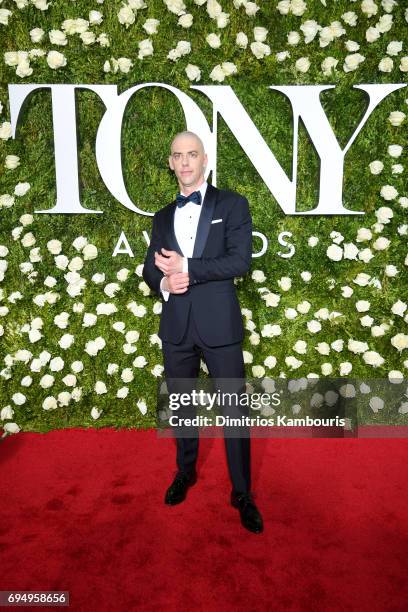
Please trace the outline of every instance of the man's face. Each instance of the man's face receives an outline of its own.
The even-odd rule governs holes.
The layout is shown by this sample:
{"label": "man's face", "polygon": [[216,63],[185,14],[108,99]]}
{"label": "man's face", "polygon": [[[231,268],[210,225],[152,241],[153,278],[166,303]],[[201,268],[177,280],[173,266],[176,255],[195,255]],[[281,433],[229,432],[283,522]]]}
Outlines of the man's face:
{"label": "man's face", "polygon": [[194,191],[204,180],[204,169],[208,162],[207,154],[205,154],[199,141],[195,138],[191,136],[186,135],[177,137],[172,144],[171,151],[169,158],[169,166],[175,173],[179,183],[180,188],[184,191]]}

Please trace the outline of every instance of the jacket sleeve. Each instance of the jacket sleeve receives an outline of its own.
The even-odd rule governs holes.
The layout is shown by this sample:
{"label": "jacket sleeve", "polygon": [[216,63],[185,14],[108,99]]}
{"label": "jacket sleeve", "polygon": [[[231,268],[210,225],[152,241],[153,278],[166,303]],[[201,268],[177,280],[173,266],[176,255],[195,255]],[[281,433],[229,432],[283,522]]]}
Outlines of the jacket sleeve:
{"label": "jacket sleeve", "polygon": [[188,258],[188,264],[189,280],[190,284],[214,280],[222,280],[242,276],[247,273],[251,266],[252,250],[252,219],[250,213],[248,201],[246,198],[242,197],[234,203],[231,210],[226,219],[225,242],[226,254],[221,256],[202,258]]}
{"label": "jacket sleeve", "polygon": [[162,279],[164,276],[163,272],[155,265],[154,258],[154,251],[160,252],[161,247],[159,233],[158,234],[156,212],[153,218],[151,238],[144,263],[142,276],[146,283],[157,295],[161,296],[160,284]]}

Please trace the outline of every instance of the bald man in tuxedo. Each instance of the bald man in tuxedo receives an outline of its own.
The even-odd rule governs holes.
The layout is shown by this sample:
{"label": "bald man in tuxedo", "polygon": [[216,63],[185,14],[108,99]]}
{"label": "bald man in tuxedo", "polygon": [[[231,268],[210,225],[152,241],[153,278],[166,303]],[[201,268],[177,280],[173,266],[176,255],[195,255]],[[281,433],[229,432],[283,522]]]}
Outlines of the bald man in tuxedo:
{"label": "bald man in tuxedo", "polygon": [[[246,382],[242,350],[244,331],[241,311],[234,284],[234,277],[244,276],[250,268],[252,253],[252,221],[247,199],[236,192],[216,188],[203,179],[208,160],[201,139],[193,132],[186,131],[176,134],[170,145],[169,166],[176,176],[180,190],[175,200],[154,214],[151,239],[144,263],[143,278],[150,288],[163,299],[159,330],[162,346],[165,378],[170,381],[178,379],[197,379],[202,355],[212,379],[236,380],[238,385]],[[229,474],[232,483],[231,504],[239,510],[242,526],[257,534],[263,531],[262,517],[254,502],[251,491],[249,427],[240,428],[241,437],[224,435]],[[180,503],[186,498],[187,491],[197,480],[196,466],[199,440],[198,431],[193,428],[194,434],[187,437],[176,437],[177,449],[177,473],[165,496],[165,504],[172,505]]]}

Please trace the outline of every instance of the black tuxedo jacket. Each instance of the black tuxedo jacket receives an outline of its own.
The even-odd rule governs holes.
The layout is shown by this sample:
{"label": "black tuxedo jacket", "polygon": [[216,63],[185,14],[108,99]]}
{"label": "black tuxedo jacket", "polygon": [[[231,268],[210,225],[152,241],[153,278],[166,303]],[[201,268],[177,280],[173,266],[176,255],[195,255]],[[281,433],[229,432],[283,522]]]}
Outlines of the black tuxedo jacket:
{"label": "black tuxedo jacket", "polygon": [[[241,276],[248,272],[251,265],[252,249],[252,221],[247,199],[236,192],[219,189],[208,183],[201,209],[192,259],[188,257],[189,288],[182,294],[170,294],[168,301],[162,299],[163,303],[158,336],[163,340],[175,344],[181,343],[186,328],[190,308],[192,308],[195,322],[201,338],[207,345],[214,347],[242,341],[244,334],[243,321],[234,283],[234,277]],[[160,283],[164,275],[154,262],[154,251],[160,252],[161,247],[170,250],[174,250],[183,255],[174,233],[174,216],[176,205],[175,200],[155,213],[153,220],[151,240],[144,263],[143,278],[152,291],[161,296]]]}

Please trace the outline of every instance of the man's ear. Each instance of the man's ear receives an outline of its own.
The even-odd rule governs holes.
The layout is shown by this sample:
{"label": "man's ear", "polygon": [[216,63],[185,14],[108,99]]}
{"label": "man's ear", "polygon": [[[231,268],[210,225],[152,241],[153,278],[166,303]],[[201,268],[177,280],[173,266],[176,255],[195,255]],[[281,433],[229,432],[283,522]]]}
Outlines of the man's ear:
{"label": "man's ear", "polygon": [[169,166],[171,170],[174,170],[173,161],[172,163],[172,158],[170,155],[168,159]]}

